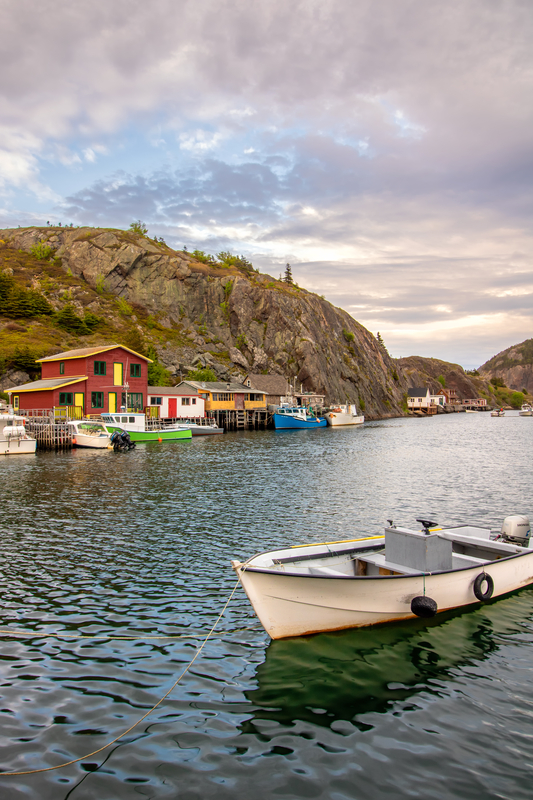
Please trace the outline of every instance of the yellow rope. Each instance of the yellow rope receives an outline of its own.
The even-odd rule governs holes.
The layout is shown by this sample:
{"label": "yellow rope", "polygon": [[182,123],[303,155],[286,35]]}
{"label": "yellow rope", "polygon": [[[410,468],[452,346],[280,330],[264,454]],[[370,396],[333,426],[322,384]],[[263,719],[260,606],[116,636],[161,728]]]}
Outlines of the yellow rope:
{"label": "yellow rope", "polygon": [[91,757],[99,753],[108,748],[134,729],[156,709],[168,696],[178,684],[191,667],[202,651],[226,610],[239,584],[238,579],[222,610],[217,619],[192,659],[170,688],[160,699],[157,703],[153,706],[139,719],[131,726],[105,745],[83,756],[55,766],[25,771],[7,772],[0,772],[0,778],[7,776],[11,776],[26,775],[51,771],[65,767]]}

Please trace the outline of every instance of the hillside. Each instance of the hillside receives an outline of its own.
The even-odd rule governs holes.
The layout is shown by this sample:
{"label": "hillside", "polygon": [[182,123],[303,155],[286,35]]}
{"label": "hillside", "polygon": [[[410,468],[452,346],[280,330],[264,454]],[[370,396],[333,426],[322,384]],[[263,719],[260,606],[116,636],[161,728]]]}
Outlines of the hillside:
{"label": "hillside", "polygon": [[507,387],[516,391],[526,391],[530,394],[533,393],[533,339],[528,339],[501,352],[493,357],[479,368],[479,372],[486,378],[493,377],[499,378]]}
{"label": "hillside", "polygon": [[315,294],[259,273],[244,259],[229,258],[223,262],[207,261],[137,233],[112,229],[34,228],[0,230],[0,266],[3,276],[0,286],[0,348],[4,364],[0,363],[0,389],[17,380],[15,369],[31,375],[34,359],[60,351],[95,344],[121,342],[137,350],[156,354],[175,382],[193,366],[210,365],[219,379],[242,378],[248,371],[281,374],[308,390],[326,394],[326,402],[356,402],[369,419],[404,414],[406,385],[394,362],[371,334],[349,315]]}

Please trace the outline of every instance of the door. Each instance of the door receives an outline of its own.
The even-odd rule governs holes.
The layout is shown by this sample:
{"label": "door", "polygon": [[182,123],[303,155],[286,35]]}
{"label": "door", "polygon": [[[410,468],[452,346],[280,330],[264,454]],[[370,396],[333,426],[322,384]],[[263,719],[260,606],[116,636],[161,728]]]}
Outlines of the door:
{"label": "door", "polygon": [[74,394],[75,418],[78,419],[82,419],[84,412],[84,393],[79,392]]}
{"label": "door", "polygon": [[168,416],[172,418],[176,418],[177,416],[177,398],[169,398],[168,403]]}
{"label": "door", "polygon": [[235,409],[238,410],[244,410],[245,406],[244,399],[244,394],[242,393],[235,393]]}
{"label": "door", "polygon": [[113,367],[113,371],[114,379],[113,384],[116,386],[123,386],[123,363],[114,363]]}
{"label": "door", "polygon": [[117,410],[117,393],[115,392],[109,392],[108,397],[108,407],[109,413],[115,413]]}

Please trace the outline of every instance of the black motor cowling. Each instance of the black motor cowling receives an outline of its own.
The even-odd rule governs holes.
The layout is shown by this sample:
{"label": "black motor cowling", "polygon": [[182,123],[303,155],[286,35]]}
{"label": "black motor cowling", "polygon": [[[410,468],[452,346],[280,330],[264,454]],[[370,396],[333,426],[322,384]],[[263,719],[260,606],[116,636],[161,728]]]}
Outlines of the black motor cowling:
{"label": "black motor cowling", "polygon": [[122,451],[134,449],[137,445],[133,442],[132,442],[128,432],[123,430],[117,430],[113,432],[110,438],[111,443],[115,451]]}

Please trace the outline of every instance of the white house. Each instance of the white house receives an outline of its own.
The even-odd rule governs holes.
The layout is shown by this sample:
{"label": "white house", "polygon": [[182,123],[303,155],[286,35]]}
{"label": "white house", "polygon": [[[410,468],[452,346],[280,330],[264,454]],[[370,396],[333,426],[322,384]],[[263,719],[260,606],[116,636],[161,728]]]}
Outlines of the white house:
{"label": "white house", "polygon": [[431,394],[429,389],[424,387],[416,387],[408,389],[407,396],[407,400],[408,410],[417,410],[428,409],[432,405],[431,398]]}
{"label": "white house", "polygon": [[193,387],[182,384],[178,387],[148,386],[148,405],[152,416],[164,419],[181,419],[205,417],[205,400]]}

